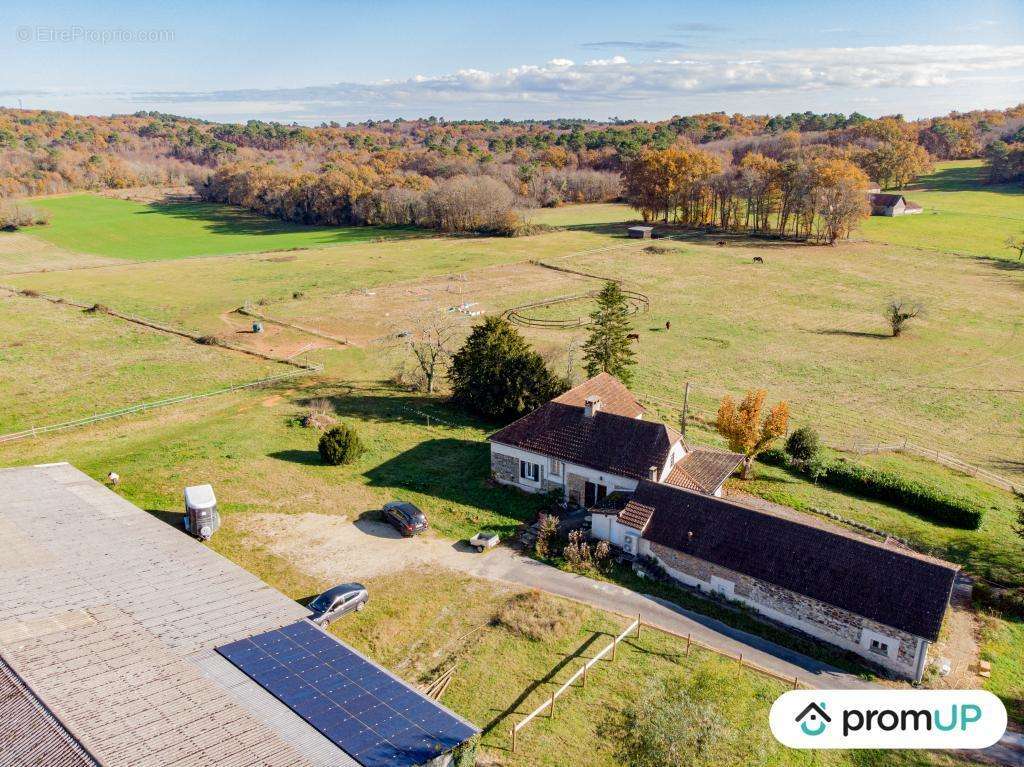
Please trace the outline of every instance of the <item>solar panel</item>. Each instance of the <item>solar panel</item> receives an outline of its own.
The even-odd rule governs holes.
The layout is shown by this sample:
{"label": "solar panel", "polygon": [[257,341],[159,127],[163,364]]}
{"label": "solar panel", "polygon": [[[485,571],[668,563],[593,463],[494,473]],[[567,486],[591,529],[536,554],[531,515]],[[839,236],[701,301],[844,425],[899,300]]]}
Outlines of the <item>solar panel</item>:
{"label": "solar panel", "polygon": [[410,767],[423,764],[467,740],[479,731],[308,621],[300,621],[284,627],[216,648],[220,654],[365,767]]}

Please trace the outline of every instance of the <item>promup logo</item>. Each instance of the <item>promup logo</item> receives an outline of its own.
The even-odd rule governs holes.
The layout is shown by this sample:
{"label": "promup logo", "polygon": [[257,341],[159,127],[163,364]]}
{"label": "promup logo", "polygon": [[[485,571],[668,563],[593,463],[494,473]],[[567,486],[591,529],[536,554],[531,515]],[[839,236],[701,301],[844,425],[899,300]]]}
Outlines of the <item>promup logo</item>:
{"label": "promup logo", "polygon": [[804,734],[814,737],[823,734],[831,719],[825,711],[826,702],[819,703],[812,702],[796,717],[795,721],[800,724],[800,728]]}
{"label": "promup logo", "polygon": [[1000,700],[990,693],[982,691],[878,690],[793,691],[784,694],[773,704],[770,714],[770,724],[773,735],[783,744],[793,748],[981,749],[992,745],[1002,737],[1007,725],[1006,711]]}

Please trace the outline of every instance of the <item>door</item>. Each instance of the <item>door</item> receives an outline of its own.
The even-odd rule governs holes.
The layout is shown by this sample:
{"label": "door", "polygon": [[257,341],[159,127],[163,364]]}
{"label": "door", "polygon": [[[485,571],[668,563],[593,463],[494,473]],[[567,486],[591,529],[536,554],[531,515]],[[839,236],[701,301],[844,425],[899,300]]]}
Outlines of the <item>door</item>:
{"label": "door", "polygon": [[607,496],[607,488],[605,485],[594,483],[587,481],[585,484],[585,506],[589,508],[594,506]]}

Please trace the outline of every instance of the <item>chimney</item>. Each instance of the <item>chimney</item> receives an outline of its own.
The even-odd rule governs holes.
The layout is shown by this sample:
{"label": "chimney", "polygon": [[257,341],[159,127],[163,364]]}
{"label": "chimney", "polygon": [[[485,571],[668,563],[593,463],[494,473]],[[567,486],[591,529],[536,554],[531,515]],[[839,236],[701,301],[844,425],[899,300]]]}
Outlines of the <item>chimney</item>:
{"label": "chimney", "polygon": [[595,395],[590,395],[585,399],[584,414],[587,417],[593,417],[601,408],[601,400],[599,396]]}
{"label": "chimney", "polygon": [[658,482],[658,477],[659,472],[657,466],[649,466],[648,479],[652,482]]}

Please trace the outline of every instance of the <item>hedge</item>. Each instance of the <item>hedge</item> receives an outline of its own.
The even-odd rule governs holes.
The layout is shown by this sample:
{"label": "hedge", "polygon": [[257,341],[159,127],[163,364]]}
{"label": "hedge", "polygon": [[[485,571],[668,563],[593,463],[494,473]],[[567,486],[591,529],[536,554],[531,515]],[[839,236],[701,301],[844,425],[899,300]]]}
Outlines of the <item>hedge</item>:
{"label": "hedge", "polygon": [[[839,459],[825,462],[820,468],[817,483],[890,504],[939,524],[964,529],[975,530],[980,527],[983,515],[983,508],[969,499],[949,494],[938,488],[930,486],[897,473]],[[784,467],[799,474],[809,474],[803,465],[792,462],[780,449],[763,452],[758,458],[766,464]]]}
{"label": "hedge", "polygon": [[1024,618],[1024,588],[1010,589],[996,588],[983,581],[979,580],[974,583],[972,591],[972,601],[990,607],[1006,615]]}

